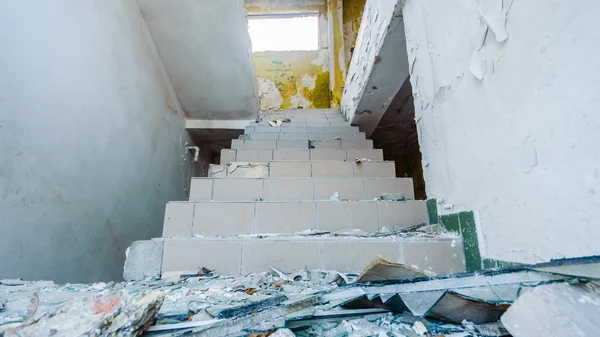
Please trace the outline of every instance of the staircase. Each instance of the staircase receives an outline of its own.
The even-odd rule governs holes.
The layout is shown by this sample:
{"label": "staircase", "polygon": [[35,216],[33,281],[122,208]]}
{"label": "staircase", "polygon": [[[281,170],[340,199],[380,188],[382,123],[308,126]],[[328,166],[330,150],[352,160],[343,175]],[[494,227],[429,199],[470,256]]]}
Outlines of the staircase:
{"label": "staircase", "polygon": [[[382,150],[373,149],[373,145],[357,127],[351,127],[335,109],[302,109],[272,112],[245,128],[245,134],[232,141],[231,148],[222,150],[220,165],[211,165],[208,177],[192,179],[189,201],[167,203],[162,238],[135,242],[128,251],[124,279],[137,279],[149,276],[194,273],[203,267],[221,274],[244,274],[269,270],[273,267],[287,272],[302,268],[337,270],[346,273],[359,273],[378,256],[442,275],[464,271],[464,259],[461,239],[453,234],[423,235],[389,232],[428,222],[426,202],[414,200],[412,178],[395,178],[394,162],[384,162]],[[402,193],[408,201],[391,201],[379,200],[380,195],[388,193]],[[268,122],[274,118],[288,118],[292,121],[272,127]]]}

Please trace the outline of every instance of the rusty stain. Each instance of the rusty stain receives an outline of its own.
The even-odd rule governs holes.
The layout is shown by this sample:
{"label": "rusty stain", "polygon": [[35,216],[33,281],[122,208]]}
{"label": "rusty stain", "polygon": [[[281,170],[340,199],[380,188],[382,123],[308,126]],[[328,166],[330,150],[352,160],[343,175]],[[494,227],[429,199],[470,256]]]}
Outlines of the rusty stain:
{"label": "rusty stain", "polygon": [[114,307],[115,307],[119,304],[120,300],[119,298],[115,298],[113,299],[107,303],[99,302],[101,301],[96,301],[93,306],[93,313],[96,314],[101,314],[105,315],[112,311]]}

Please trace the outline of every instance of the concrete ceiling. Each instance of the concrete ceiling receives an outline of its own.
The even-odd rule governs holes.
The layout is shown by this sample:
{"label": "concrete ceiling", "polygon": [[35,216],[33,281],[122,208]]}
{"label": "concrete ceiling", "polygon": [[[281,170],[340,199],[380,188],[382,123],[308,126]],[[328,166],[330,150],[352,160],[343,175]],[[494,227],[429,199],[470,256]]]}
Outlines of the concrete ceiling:
{"label": "concrete ceiling", "polygon": [[251,56],[251,43],[248,35],[246,14],[242,0],[220,0],[216,1],[190,0],[139,0],[140,8],[182,106],[188,118],[199,119],[249,119],[259,114],[255,87],[256,83],[254,67]]}

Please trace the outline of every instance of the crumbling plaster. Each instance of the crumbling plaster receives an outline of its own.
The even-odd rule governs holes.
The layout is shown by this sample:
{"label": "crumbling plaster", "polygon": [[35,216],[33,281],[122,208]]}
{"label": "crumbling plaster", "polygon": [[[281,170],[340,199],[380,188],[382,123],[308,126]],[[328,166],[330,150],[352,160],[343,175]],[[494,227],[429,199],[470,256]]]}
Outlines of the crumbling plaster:
{"label": "crumbling plaster", "polygon": [[[329,108],[330,103],[329,82],[329,71],[326,62],[327,58],[321,55],[327,51],[273,51],[269,52],[255,52],[253,58],[256,65],[257,77],[260,81],[259,90],[259,96],[262,109],[314,108]],[[264,81],[270,85],[263,85]]]}
{"label": "crumbling plaster", "polygon": [[50,279],[62,282],[87,282],[120,279],[126,249],[132,241],[160,236],[166,201],[184,200],[193,166],[185,146],[188,137],[184,127],[184,116],[135,1],[107,0],[96,3],[60,0],[49,2],[20,0],[0,2],[0,41],[5,51],[0,66],[0,225],[3,234],[0,240],[0,278]]}
{"label": "crumbling plaster", "polygon": [[600,225],[600,151],[600,118],[598,114],[600,62],[600,32],[597,28],[600,3],[592,0],[561,1],[553,0],[436,1],[432,0],[405,0],[404,15],[417,124],[428,196],[438,198],[441,212],[454,212],[461,209],[474,209],[478,219],[479,240],[483,257],[527,263],[558,258],[600,254]]}
{"label": "crumbling plaster", "polygon": [[200,1],[192,0],[138,0],[144,17],[185,112],[189,118],[204,119],[245,119],[258,115],[258,105],[254,67],[251,57],[251,43],[248,35],[246,15],[243,0]]}
{"label": "crumbling plaster", "polygon": [[344,46],[344,52],[346,65],[346,69],[349,69],[354,47],[355,47],[359,29],[366,0],[343,0],[343,24]]}
{"label": "crumbling plaster", "polygon": [[343,17],[343,5],[342,0],[327,0],[327,14],[328,22],[329,44],[330,81],[331,103],[331,107],[335,108],[339,108],[340,106],[347,73],[346,68],[344,41],[343,30],[344,32]]}

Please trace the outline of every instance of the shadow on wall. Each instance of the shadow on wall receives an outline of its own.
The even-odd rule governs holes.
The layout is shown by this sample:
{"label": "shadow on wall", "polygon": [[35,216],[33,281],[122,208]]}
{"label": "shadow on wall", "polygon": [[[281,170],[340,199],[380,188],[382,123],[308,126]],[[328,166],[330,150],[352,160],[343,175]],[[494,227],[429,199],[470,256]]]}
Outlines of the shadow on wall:
{"label": "shadow on wall", "polygon": [[374,143],[374,147],[383,149],[385,160],[394,161],[396,166],[396,177],[412,177],[414,185],[416,199],[426,199],[425,181],[423,176],[422,161],[415,120],[415,112],[410,78],[407,78],[387,109],[371,137]]}

